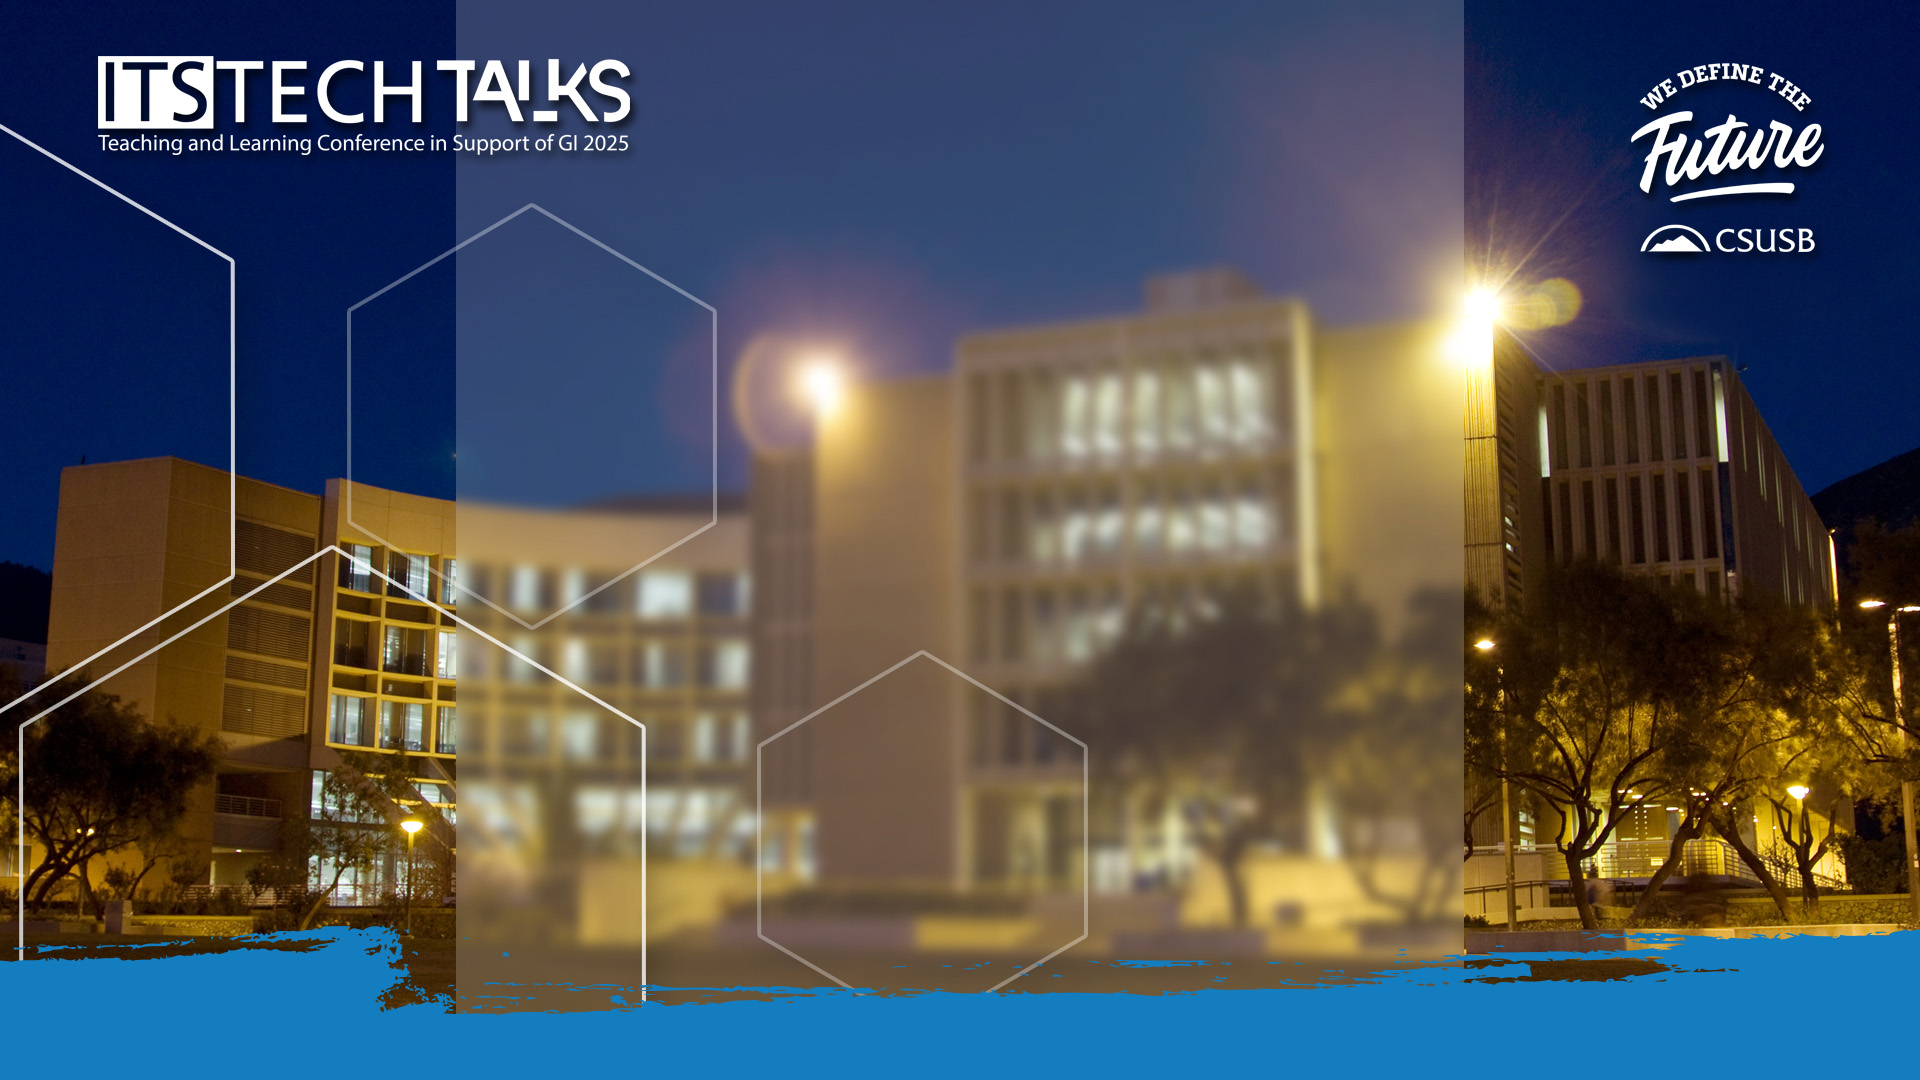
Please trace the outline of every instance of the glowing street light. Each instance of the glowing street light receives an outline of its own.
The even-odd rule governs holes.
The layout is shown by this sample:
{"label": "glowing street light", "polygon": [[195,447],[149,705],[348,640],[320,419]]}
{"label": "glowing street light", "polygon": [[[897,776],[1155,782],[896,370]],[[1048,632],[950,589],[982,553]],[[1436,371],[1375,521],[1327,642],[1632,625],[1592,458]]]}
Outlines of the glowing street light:
{"label": "glowing street light", "polygon": [[821,358],[807,361],[797,372],[797,388],[800,394],[813,408],[816,418],[825,418],[836,411],[845,393],[845,374],[841,366],[831,359]]}
{"label": "glowing street light", "polygon": [[[1499,736],[1502,772],[1501,779],[1501,815],[1507,925],[1509,932],[1517,931],[1517,897],[1509,780],[1507,774],[1507,725],[1504,713],[1504,666],[1496,665],[1496,671],[1500,684],[1498,692],[1502,715]],[[1498,646],[1492,638],[1483,637],[1473,643],[1473,647],[1482,652],[1490,652]]]}
{"label": "glowing street light", "polygon": [[1803,803],[1805,798],[1811,789],[1801,784],[1796,784],[1788,787],[1787,791],[1790,796]]}
{"label": "glowing street light", "polygon": [[408,817],[399,823],[402,830],[406,833],[407,839],[406,912],[406,932],[411,936],[412,928],[411,918],[413,891],[414,861],[414,843],[416,835],[423,827],[423,822],[416,818]]}

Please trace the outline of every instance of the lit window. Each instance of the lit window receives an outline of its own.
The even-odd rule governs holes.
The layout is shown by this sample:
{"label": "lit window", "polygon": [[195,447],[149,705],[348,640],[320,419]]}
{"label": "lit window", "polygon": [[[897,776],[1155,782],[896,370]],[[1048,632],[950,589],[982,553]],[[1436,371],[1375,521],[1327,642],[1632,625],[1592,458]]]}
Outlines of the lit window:
{"label": "lit window", "polygon": [[693,727],[693,760],[697,762],[710,762],[717,759],[719,728],[715,717],[709,714],[700,714],[695,720]]}
{"label": "lit window", "polygon": [[459,581],[457,559],[448,558],[442,560],[440,591],[440,601],[442,605],[453,605],[457,603],[457,589]]}
{"label": "lit window", "polygon": [[443,706],[438,708],[438,716],[436,728],[436,752],[443,754],[456,754],[457,738],[457,706]]}
{"label": "lit window", "polygon": [[1062,386],[1060,446],[1062,457],[1071,460],[1085,457],[1089,450],[1087,428],[1091,409],[1090,390],[1087,380],[1079,375],[1065,379]]}
{"label": "lit window", "polygon": [[574,819],[579,831],[589,837],[598,837],[610,832],[618,825],[620,813],[620,798],[617,790],[606,787],[583,787],[575,791]]}
{"label": "lit window", "polygon": [[348,556],[340,561],[339,586],[361,592],[375,592],[372,575],[372,548],[365,545],[347,544],[342,546]]}
{"label": "lit window", "polygon": [[669,689],[686,685],[686,659],[684,647],[658,642],[650,642],[643,646],[639,653],[641,684],[654,689]]}
{"label": "lit window", "polygon": [[565,755],[570,759],[578,761],[593,760],[597,755],[599,740],[599,718],[591,713],[572,713],[564,719],[562,740]]}
{"label": "lit window", "polygon": [[444,679],[457,679],[457,631],[440,631],[438,635],[438,648],[436,672],[438,677]]}
{"label": "lit window", "polygon": [[1069,562],[1079,561],[1085,555],[1091,529],[1091,522],[1080,494],[1074,493],[1067,497],[1060,526],[1060,553],[1062,558]]}
{"label": "lit window", "polygon": [[639,576],[638,599],[638,613],[642,618],[655,619],[685,618],[692,612],[694,596],[693,578],[688,572],[672,570],[643,571]]}
{"label": "lit window", "polygon": [[1177,554],[1185,553],[1193,548],[1196,538],[1196,526],[1190,492],[1181,491],[1171,501],[1166,524],[1166,542],[1168,551]]}
{"label": "lit window", "polygon": [[1230,517],[1227,500],[1219,488],[1211,487],[1200,504],[1199,527],[1199,543],[1203,550],[1218,551],[1227,547],[1230,535]]}
{"label": "lit window", "polygon": [[328,737],[330,742],[343,745],[372,746],[372,727],[367,723],[366,708],[368,699],[353,696],[334,694],[332,698],[331,718]]}
{"label": "lit window", "polygon": [[1166,443],[1169,448],[1175,450],[1190,450],[1195,444],[1195,409],[1193,381],[1188,372],[1177,372],[1168,379],[1165,389],[1166,397],[1165,405]]}
{"label": "lit window", "polygon": [[1131,403],[1133,448],[1138,455],[1150,456],[1158,451],[1161,439],[1160,420],[1160,381],[1157,371],[1136,371],[1133,381],[1133,390]]}
{"label": "lit window", "polygon": [[1236,505],[1234,522],[1236,543],[1241,547],[1252,549],[1264,547],[1271,541],[1271,515],[1269,505],[1258,485],[1250,483],[1242,489]]}
{"label": "lit window", "polygon": [[1118,489],[1108,488],[1101,493],[1099,505],[1093,528],[1093,546],[1101,556],[1110,556],[1117,554],[1121,547],[1124,530],[1124,521]]}
{"label": "lit window", "polygon": [[1245,446],[1259,445],[1271,435],[1271,428],[1265,372],[1264,368],[1248,361],[1238,361],[1231,366],[1229,374],[1233,409],[1233,437],[1235,442]]}
{"label": "lit window", "polygon": [[1134,542],[1136,549],[1143,553],[1157,553],[1161,547],[1164,524],[1162,510],[1155,488],[1149,485],[1140,489],[1135,509],[1134,526]]}
{"label": "lit window", "polygon": [[509,588],[509,604],[513,609],[524,612],[532,612],[544,607],[542,600],[542,576],[539,568],[524,564],[513,567]]}
{"label": "lit window", "polygon": [[1036,497],[1032,505],[1030,521],[1030,555],[1034,561],[1042,563],[1052,562],[1058,555],[1058,537],[1055,525],[1051,499],[1044,494]]}
{"label": "lit window", "polygon": [[562,672],[567,680],[578,685],[583,685],[589,682],[588,657],[587,643],[583,639],[576,637],[569,637],[564,642],[562,648]]}
{"label": "lit window", "polygon": [[1230,429],[1226,384],[1221,374],[1213,365],[1202,365],[1195,369],[1195,385],[1202,445],[1219,446],[1227,441]]}
{"label": "lit window", "polygon": [[747,685],[749,670],[749,647],[746,641],[725,641],[701,646],[698,658],[698,680],[701,687],[722,690],[742,690]]}
{"label": "lit window", "polygon": [[569,569],[562,574],[562,606],[570,607],[581,599],[587,591],[585,571],[577,569]]}
{"label": "lit window", "polygon": [[1102,455],[1116,455],[1122,450],[1122,380],[1118,374],[1106,373],[1099,376],[1094,385],[1092,406],[1093,446],[1095,452]]}

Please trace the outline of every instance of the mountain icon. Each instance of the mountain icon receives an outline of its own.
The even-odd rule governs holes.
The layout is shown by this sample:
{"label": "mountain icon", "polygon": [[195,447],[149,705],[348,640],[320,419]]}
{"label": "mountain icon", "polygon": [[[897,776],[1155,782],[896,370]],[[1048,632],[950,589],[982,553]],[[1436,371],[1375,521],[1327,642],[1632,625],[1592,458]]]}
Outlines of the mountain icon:
{"label": "mountain icon", "polygon": [[1674,252],[1699,253],[1703,250],[1689,237],[1683,234],[1679,234],[1660,242],[1647,249],[1651,252]]}
{"label": "mountain icon", "polygon": [[[1647,253],[1681,253],[1694,254],[1705,253],[1708,249],[1705,239],[1698,231],[1687,226],[1675,224],[1660,227],[1649,234],[1642,244],[1640,250]],[[1665,239],[1657,239],[1663,234],[1668,234]]]}

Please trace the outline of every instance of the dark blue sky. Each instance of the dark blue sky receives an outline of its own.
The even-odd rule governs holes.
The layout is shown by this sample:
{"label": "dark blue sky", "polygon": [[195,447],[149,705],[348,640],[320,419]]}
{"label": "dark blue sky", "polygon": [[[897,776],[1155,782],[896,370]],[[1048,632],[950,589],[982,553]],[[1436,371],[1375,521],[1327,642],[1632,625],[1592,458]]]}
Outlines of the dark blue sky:
{"label": "dark blue sky", "polygon": [[[1519,284],[1562,275],[1578,284],[1588,303],[1566,329],[1527,337],[1541,362],[1560,368],[1725,351],[1749,367],[1742,378],[1809,492],[1920,444],[1912,403],[1920,392],[1920,370],[1910,359],[1916,331],[1910,248],[1920,213],[1912,188],[1920,158],[1907,62],[1920,42],[1920,24],[1898,8],[1726,3],[1619,7],[1602,18],[1586,6],[1477,1],[1468,6],[1467,99],[1469,245],[1495,267],[1519,266]],[[1820,123],[1827,149],[1813,168],[1722,177],[1717,183],[1793,181],[1793,195],[1724,196],[1673,204],[1658,181],[1651,195],[1638,190],[1649,139],[1631,143],[1632,133],[1665,111],[1694,111],[1693,135],[1733,114],[1753,125]],[[1637,250],[1652,229],[1671,223],[1689,224],[1711,238],[1722,228],[1809,228],[1817,245],[1812,255],[1648,255]],[[1762,65],[1800,85],[1813,101],[1800,113],[1765,88],[1725,83],[1685,90],[1657,113],[1639,101],[1658,82],[1694,65],[1732,61]],[[1717,184],[1709,177],[1676,192]]]}
{"label": "dark blue sky", "polygon": [[[79,13],[14,5],[1,17],[9,63],[0,69],[0,118],[239,259],[240,346],[238,464],[243,473],[310,491],[346,469],[344,310],[479,227],[535,200],[717,307],[723,366],[761,332],[838,342],[872,373],[943,367],[955,335],[971,328],[1133,309],[1145,274],[1194,265],[1238,264],[1275,292],[1303,295],[1331,323],[1409,316],[1446,304],[1459,253],[1462,17],[1457,6],[1421,4],[1305,5],[1211,4],[1203,16],[1162,4],[784,5],[462,5],[457,27],[449,6],[98,5]],[[234,58],[285,59],[620,58],[632,67],[631,152],[592,158],[130,156],[101,153],[94,127],[94,56],[112,53],[207,53]],[[53,290],[32,260],[7,260],[5,313],[7,385],[62,349],[61,381],[35,370],[32,397],[8,395],[0,556],[48,566],[57,467],[77,461],[173,452],[211,459],[219,410],[132,392],[110,409],[92,392],[106,382],[162,388],[187,368],[219,380],[223,283],[207,255],[168,275],[162,237],[133,242],[111,280],[123,295],[191,310],[166,325],[149,311],[119,323],[94,317],[71,289]],[[364,343],[355,396],[357,477],[416,491],[451,494],[453,271],[430,279]],[[604,489],[684,489],[698,481],[704,426],[687,422],[705,341],[685,328],[650,359],[657,393],[634,408],[631,423],[679,451],[616,462],[594,480]],[[101,229],[102,197],[16,146],[0,146],[0,184],[37,208],[17,250],[42,252],[47,236]],[[729,424],[721,448],[722,485],[742,484],[746,453]],[[521,438],[566,434],[550,415]],[[107,263],[112,230],[95,241]]]}

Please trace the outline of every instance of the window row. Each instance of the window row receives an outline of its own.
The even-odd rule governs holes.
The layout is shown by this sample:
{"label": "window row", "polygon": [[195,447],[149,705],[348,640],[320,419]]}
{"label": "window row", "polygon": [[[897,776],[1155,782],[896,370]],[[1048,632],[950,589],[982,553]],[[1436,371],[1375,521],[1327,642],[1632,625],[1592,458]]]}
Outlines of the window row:
{"label": "window row", "polygon": [[750,611],[750,575],[743,572],[649,569],[615,580],[615,575],[574,569],[558,570],[523,564],[505,568],[473,567],[463,586],[514,612],[530,614],[543,614],[578,604],[581,611],[597,614],[632,615],[651,620],[680,619],[698,616],[721,618],[743,617]]}
{"label": "window row", "polygon": [[1266,551],[1281,538],[1282,509],[1273,488],[1255,476],[1193,483],[1144,481],[1137,484],[1130,504],[1117,484],[1094,489],[1028,493],[1018,489],[975,490],[969,509],[970,550],[973,560],[1029,561],[1041,564],[1072,563],[1116,558],[1129,548],[1137,556]]}
{"label": "window row", "polygon": [[432,630],[340,617],[335,620],[334,663],[341,666],[405,675],[457,679],[457,631]]}
{"label": "window row", "polygon": [[[572,637],[557,641],[522,634],[510,640],[513,652],[489,649],[477,656],[471,665],[470,680],[483,682],[495,678],[511,684],[535,684],[545,679],[538,667],[546,667],[577,686],[606,688],[625,684],[640,688],[666,690],[688,687],[725,692],[744,692],[749,685],[751,648],[745,639],[714,640],[691,646],[679,642],[650,641],[633,648]],[[500,660],[498,672],[488,667],[488,659]]]}
{"label": "window row", "polygon": [[[566,828],[589,849],[638,854],[637,840],[643,829],[657,854],[664,843],[669,853],[685,857],[704,855],[735,857],[751,849],[755,824],[750,803],[736,788],[719,786],[661,786],[642,793],[637,785],[580,784],[559,799],[544,797],[538,785],[530,783],[470,783],[466,785],[468,811],[482,821],[488,833],[510,843],[525,843],[547,837],[557,828]],[[563,823],[551,820],[548,807],[569,820]]]}
{"label": "window row", "polygon": [[[547,758],[556,754],[570,762],[610,764],[641,760],[641,730],[622,717],[599,711],[581,710],[562,714],[556,723],[547,711],[513,712],[502,716],[492,732],[476,728],[469,741],[469,755],[495,754],[512,758]],[[646,716],[646,759],[653,764],[740,765],[752,760],[754,742],[750,719],[745,712],[699,712],[689,719]]]}
{"label": "window row", "polygon": [[[364,593],[384,593],[389,596],[421,599],[451,605],[456,604],[457,560],[450,557],[439,557],[355,544],[341,544],[347,556],[339,560],[338,585],[342,588]],[[378,566],[385,576],[375,571]]]}
{"label": "window row", "polygon": [[1714,468],[1702,468],[1554,482],[1547,506],[1549,552],[1563,562],[1586,555],[1625,565],[1721,558],[1723,542],[1718,485]]}
{"label": "window row", "polygon": [[1271,360],[1240,357],[1136,364],[1127,373],[1113,368],[1059,372],[1042,369],[975,373],[967,381],[969,459],[977,463],[991,461],[1076,462],[1130,452],[1138,456],[1233,448],[1256,451],[1273,445],[1279,433],[1282,397]]}
{"label": "window row", "polygon": [[457,752],[457,710],[455,706],[429,706],[423,703],[402,702],[343,694],[331,695],[328,742],[342,746],[453,754]]}
{"label": "window row", "polygon": [[1608,375],[1591,378],[1576,374],[1550,380],[1542,406],[1545,422],[1543,455],[1554,469],[1690,459],[1726,459],[1723,441],[1724,395],[1719,373],[1696,367],[1659,373]]}

